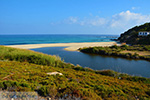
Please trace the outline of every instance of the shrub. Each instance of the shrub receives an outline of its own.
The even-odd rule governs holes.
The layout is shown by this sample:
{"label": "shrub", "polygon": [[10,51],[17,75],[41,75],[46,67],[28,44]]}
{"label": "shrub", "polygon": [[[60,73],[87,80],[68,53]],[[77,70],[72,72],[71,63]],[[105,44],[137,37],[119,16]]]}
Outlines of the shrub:
{"label": "shrub", "polygon": [[118,49],[118,46],[116,45],[114,45],[109,48],[113,48]]}
{"label": "shrub", "polygon": [[121,48],[125,50],[129,47],[126,45],[122,45]]}
{"label": "shrub", "polygon": [[47,87],[47,91],[49,96],[53,98],[57,95],[57,90],[55,85],[51,85]]}
{"label": "shrub", "polygon": [[4,81],[3,84],[4,85],[4,89],[9,89],[7,88],[12,87],[11,82],[12,81]]}
{"label": "shrub", "polygon": [[82,67],[78,65],[74,68],[73,69],[75,70],[80,71],[84,71],[86,70]]}
{"label": "shrub", "polygon": [[146,94],[150,96],[150,90],[149,90],[145,92],[147,93]]}
{"label": "shrub", "polygon": [[25,87],[29,87],[29,85],[25,83],[21,83],[20,86]]}
{"label": "shrub", "polygon": [[98,74],[109,76],[115,76],[115,72],[111,70],[105,70],[101,71],[96,71],[97,75]]}
{"label": "shrub", "polygon": [[0,89],[3,89],[4,87],[4,86],[3,82],[0,82]]}
{"label": "shrub", "polygon": [[37,90],[38,94],[42,96],[47,96],[47,92],[48,94],[46,86],[43,86]]}
{"label": "shrub", "polygon": [[133,77],[127,77],[127,81],[128,80],[136,82],[141,82],[150,84],[150,79],[142,77],[135,76]]}

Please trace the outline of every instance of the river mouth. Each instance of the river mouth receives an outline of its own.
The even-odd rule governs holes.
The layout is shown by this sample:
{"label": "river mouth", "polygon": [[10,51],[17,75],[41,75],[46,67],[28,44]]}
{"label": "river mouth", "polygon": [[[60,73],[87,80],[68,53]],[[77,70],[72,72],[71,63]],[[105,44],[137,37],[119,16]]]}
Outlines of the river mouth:
{"label": "river mouth", "polygon": [[67,47],[46,47],[42,48],[30,49],[31,50],[44,53],[47,54],[53,55],[57,55],[61,57],[61,59],[68,63],[73,63],[71,64],[77,65],[77,64],[83,67],[88,67],[95,70],[104,70],[108,69],[123,73],[126,73],[130,75],[136,76],[140,76],[150,78],[150,63],[149,61],[141,60],[135,60],[127,59],[116,57],[103,56],[97,55],[93,55],[80,52],[76,51],[67,51],[63,49]]}

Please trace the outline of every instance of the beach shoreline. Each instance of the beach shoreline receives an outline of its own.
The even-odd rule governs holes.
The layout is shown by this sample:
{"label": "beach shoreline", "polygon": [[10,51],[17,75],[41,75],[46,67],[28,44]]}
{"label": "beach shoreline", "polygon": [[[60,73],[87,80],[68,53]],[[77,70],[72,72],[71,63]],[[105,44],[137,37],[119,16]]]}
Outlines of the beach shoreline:
{"label": "beach shoreline", "polygon": [[67,47],[63,49],[65,50],[70,51],[76,51],[80,48],[87,47],[102,46],[104,47],[105,46],[111,46],[115,44],[117,44],[117,42],[85,42],[83,43],[59,43],[45,44],[34,44],[20,45],[9,45],[6,47],[10,47],[24,49],[33,49],[37,48],[50,47]]}

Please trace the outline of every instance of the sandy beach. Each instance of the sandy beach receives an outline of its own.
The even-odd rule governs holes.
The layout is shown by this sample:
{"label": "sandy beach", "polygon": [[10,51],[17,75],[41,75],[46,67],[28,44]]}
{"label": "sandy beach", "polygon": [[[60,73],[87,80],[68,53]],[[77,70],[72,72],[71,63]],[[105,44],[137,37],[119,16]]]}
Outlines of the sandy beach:
{"label": "sandy beach", "polygon": [[114,42],[87,42],[85,43],[60,43],[46,44],[35,44],[21,45],[10,45],[7,47],[11,47],[25,49],[32,49],[36,48],[49,47],[66,47],[65,50],[70,51],[76,51],[80,48],[87,47],[102,46],[111,46],[118,43]]}

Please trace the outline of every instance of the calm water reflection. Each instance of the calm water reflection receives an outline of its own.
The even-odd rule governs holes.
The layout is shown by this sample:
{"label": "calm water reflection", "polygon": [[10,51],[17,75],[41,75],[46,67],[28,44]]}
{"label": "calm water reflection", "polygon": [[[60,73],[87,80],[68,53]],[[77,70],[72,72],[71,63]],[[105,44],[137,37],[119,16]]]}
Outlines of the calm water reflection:
{"label": "calm water reflection", "polygon": [[92,55],[87,54],[75,51],[68,51],[62,50],[65,48],[63,47],[47,47],[43,48],[31,49],[32,50],[40,52],[47,54],[56,55],[60,56],[65,62],[71,63],[75,65],[78,64],[84,67],[88,67],[96,70],[100,70],[109,69],[124,73],[129,73],[127,74],[139,76],[148,77],[150,78],[150,63],[149,61],[141,60],[129,60],[121,58],[108,57],[104,56]]}

